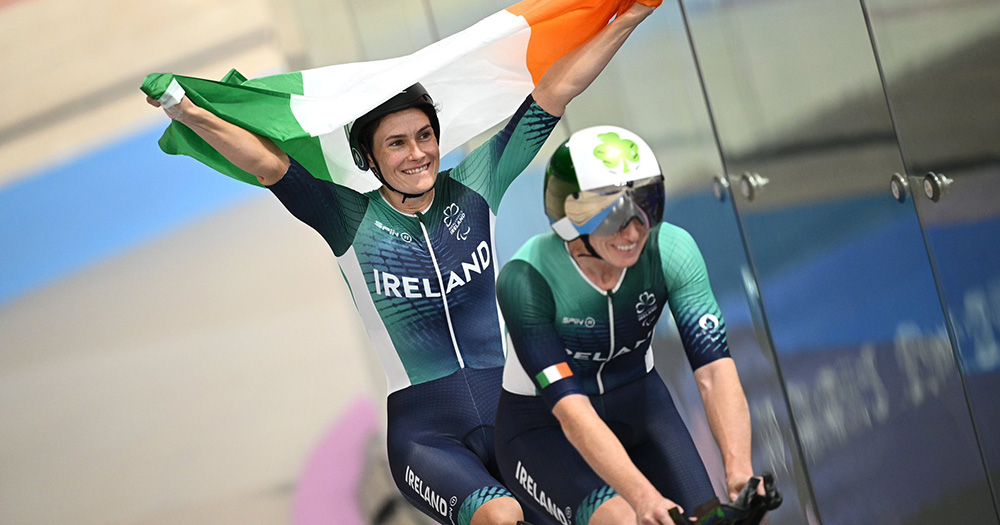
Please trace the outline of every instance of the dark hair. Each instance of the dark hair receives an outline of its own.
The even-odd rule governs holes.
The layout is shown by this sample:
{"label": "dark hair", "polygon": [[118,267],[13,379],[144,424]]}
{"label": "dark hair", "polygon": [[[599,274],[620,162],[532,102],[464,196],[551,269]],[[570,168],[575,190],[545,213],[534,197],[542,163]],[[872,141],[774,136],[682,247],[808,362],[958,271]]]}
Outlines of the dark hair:
{"label": "dark hair", "polygon": [[[359,139],[360,145],[367,154],[374,156],[374,135],[384,118],[394,113],[394,112],[383,115],[368,123],[360,130]],[[435,140],[439,142],[440,138],[438,135],[438,127],[434,126],[437,116],[437,107],[423,104],[414,107],[424,112],[432,126],[432,128],[435,133]],[[403,111],[410,108],[405,108],[397,111]]]}

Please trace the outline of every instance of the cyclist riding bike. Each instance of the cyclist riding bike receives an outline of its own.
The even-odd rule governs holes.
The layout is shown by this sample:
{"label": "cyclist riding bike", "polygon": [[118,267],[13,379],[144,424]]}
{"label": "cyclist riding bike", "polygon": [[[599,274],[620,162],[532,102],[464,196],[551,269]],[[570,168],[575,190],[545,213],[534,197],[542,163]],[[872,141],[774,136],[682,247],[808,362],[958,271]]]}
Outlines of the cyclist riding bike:
{"label": "cyclist riding bike", "polygon": [[387,439],[389,463],[394,482],[407,500],[440,523],[467,525],[512,524],[526,516],[499,477],[494,456],[493,427],[504,362],[503,324],[495,300],[496,257],[493,239],[496,213],[505,190],[535,156],[569,103],[595,79],[638,24],[654,10],[637,2],[610,22],[600,33],[552,65],[505,127],[451,170],[440,173],[439,125],[432,97],[418,83],[348,125],[347,132],[356,164],[362,170],[371,170],[383,186],[366,194],[316,178],[270,140],[223,120],[185,97],[166,114],[190,128],[236,166],[252,174],[275,194],[291,213],[320,233],[334,252],[385,372],[389,389]]}
{"label": "cyclist riding bike", "polygon": [[508,326],[510,343],[496,425],[497,455],[504,480],[518,499],[564,524],[673,523],[668,511],[678,507],[692,508],[715,497],[710,478],[667,390],[653,366],[652,342],[655,324],[667,307],[674,317],[703,401],[708,421],[723,458],[729,495],[734,499],[753,474],[751,462],[751,427],[747,402],[726,341],[725,323],[710,288],[704,261],[692,237],[681,228],[662,221],[664,201],[663,174],[651,149],[638,135],[620,128],[605,126],[578,131],[553,154],[545,174],[544,204],[554,232],[531,238],[502,270],[497,283],[498,300]]}

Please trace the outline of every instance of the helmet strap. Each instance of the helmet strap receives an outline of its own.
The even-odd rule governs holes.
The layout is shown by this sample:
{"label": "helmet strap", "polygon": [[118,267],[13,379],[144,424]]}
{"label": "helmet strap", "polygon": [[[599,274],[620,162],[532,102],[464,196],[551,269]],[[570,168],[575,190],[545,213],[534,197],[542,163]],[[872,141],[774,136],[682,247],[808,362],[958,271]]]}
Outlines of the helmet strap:
{"label": "helmet strap", "polygon": [[594,249],[590,241],[590,235],[581,235],[580,238],[582,241],[590,256],[598,259],[603,261],[603,259]]}
{"label": "helmet strap", "polygon": [[433,189],[433,186],[432,188],[420,193],[409,193],[403,192],[395,188],[390,184],[387,181],[382,174],[378,165],[373,156],[369,155],[371,162],[370,168],[377,178],[384,186],[390,190],[403,196],[402,203],[405,203],[406,198],[417,198],[423,196]]}

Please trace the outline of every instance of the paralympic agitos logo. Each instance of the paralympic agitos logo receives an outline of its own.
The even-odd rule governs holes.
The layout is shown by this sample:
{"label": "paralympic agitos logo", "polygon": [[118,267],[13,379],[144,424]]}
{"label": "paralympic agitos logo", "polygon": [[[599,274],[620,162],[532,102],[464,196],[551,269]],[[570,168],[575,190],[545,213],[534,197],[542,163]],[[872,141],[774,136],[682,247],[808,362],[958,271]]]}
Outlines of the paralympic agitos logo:
{"label": "paralympic agitos logo", "polygon": [[444,209],[444,215],[443,222],[448,229],[450,234],[455,235],[457,240],[466,240],[472,228],[466,225],[464,232],[459,229],[466,218],[466,213],[461,210],[457,204],[453,202],[449,206]]}
{"label": "paralympic agitos logo", "polygon": [[641,294],[635,307],[638,319],[642,326],[650,326],[655,321],[656,305],[656,298],[654,294],[648,291]]}

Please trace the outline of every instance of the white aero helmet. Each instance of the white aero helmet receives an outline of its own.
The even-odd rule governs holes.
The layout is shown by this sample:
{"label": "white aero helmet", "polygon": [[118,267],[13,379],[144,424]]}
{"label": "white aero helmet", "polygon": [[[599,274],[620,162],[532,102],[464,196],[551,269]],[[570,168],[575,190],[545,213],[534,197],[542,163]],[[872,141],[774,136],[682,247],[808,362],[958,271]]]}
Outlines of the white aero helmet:
{"label": "white aero helmet", "polygon": [[641,137],[625,129],[612,126],[597,126],[577,131],[559,147],[550,160],[546,170],[544,186],[545,208],[553,229],[562,239],[569,241],[585,235],[612,236],[637,218],[649,229],[662,221],[665,196],[662,171],[652,150]]}

